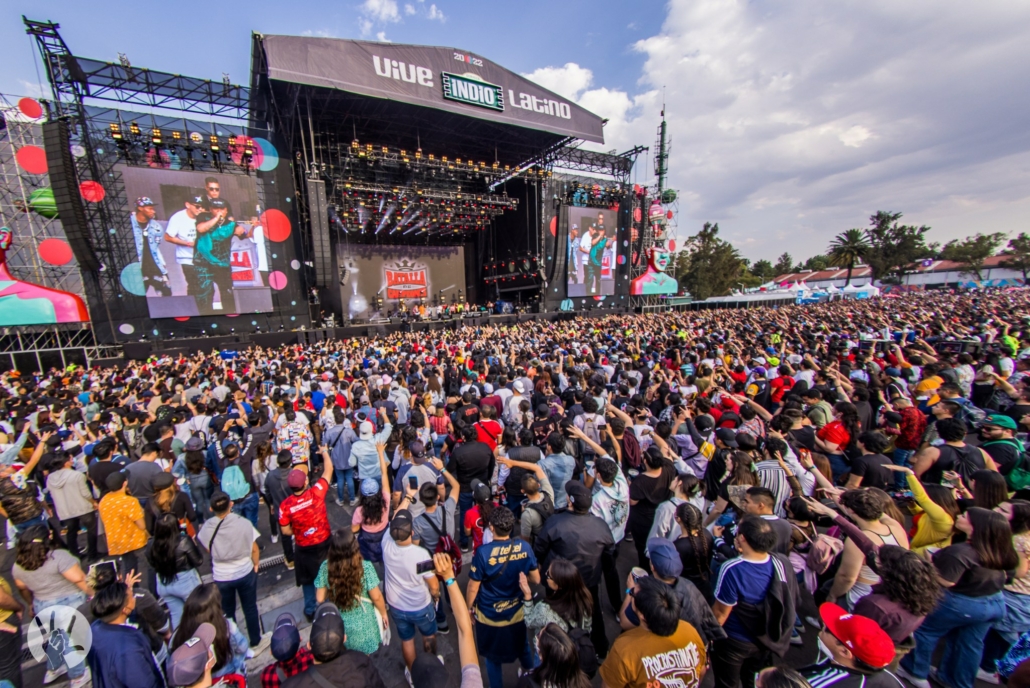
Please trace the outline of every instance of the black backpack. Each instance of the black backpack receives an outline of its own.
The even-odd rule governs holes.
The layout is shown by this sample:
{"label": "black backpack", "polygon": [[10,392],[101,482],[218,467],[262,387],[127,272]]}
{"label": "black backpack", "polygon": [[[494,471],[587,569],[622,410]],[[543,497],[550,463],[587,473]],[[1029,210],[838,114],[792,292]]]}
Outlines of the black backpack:
{"label": "black backpack", "polygon": [[576,627],[570,627],[568,634],[570,638],[576,646],[578,652],[580,668],[588,677],[593,678],[599,669],[599,663],[595,647],[590,637],[590,633],[582,628]]}
{"label": "black backpack", "polygon": [[552,498],[546,492],[542,492],[543,496],[542,500],[538,502],[527,502],[525,507],[535,511],[539,514],[544,522],[554,514],[554,504]]}

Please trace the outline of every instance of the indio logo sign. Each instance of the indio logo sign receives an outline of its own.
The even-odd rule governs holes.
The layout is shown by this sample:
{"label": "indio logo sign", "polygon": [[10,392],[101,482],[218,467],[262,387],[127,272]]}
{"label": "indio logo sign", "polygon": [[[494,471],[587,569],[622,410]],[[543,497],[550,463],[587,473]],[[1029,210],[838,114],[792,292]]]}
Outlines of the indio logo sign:
{"label": "indio logo sign", "polygon": [[442,77],[444,98],[472,105],[483,107],[500,111],[504,111],[504,102],[503,89],[495,85],[469,77],[443,72]]}

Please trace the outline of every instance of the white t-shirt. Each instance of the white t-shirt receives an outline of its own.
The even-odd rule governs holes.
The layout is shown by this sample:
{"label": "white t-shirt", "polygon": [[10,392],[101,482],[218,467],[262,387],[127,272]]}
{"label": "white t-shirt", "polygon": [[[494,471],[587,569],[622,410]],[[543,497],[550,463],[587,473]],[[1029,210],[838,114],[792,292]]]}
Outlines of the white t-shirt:
{"label": "white t-shirt", "polygon": [[[167,224],[166,235],[186,241],[195,242],[197,234],[196,220],[190,217],[184,208],[172,215]],[[193,265],[194,247],[175,245],[175,261],[181,265]]]}
{"label": "white t-shirt", "polygon": [[[252,545],[261,535],[248,520],[237,514],[230,514],[225,517],[222,527],[218,528],[220,522],[217,517],[208,519],[201,528],[197,539],[211,554],[213,580],[226,582],[241,579],[253,570]],[[212,540],[217,529],[217,533],[212,552]]]}
{"label": "white t-shirt", "polygon": [[385,574],[385,587],[387,604],[401,611],[411,612],[420,611],[432,603],[432,597],[424,580],[432,578],[436,575],[432,569],[421,575],[416,572],[416,565],[421,562],[433,559],[431,555],[426,549],[416,545],[398,546],[388,531],[382,537],[382,549]]}

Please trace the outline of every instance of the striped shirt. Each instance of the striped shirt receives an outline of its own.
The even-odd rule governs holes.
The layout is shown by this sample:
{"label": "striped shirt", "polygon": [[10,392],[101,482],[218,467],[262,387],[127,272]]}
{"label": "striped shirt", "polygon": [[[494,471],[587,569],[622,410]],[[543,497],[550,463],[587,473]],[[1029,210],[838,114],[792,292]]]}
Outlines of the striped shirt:
{"label": "striped shirt", "polygon": [[754,464],[754,469],[761,486],[770,490],[774,496],[774,513],[781,518],[786,517],[785,502],[791,495],[791,490],[786,472],[781,468],[777,460],[764,460]]}
{"label": "striped shirt", "polygon": [[903,688],[901,681],[893,674],[885,669],[867,674],[835,664],[828,660],[824,662],[803,669],[799,672],[807,679],[812,688],[877,688]]}

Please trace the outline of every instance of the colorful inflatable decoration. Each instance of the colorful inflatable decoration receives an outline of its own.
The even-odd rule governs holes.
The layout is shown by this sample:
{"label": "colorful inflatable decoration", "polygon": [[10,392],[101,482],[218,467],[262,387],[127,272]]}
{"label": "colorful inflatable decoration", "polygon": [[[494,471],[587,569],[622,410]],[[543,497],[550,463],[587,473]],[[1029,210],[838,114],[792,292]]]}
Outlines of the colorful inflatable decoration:
{"label": "colorful inflatable decoration", "polygon": [[83,299],[75,294],[18,280],[9,272],[6,255],[13,242],[12,231],[6,227],[0,227],[0,326],[8,326],[67,323],[89,321],[89,314]]}
{"label": "colorful inflatable decoration", "polygon": [[649,252],[649,261],[647,271],[642,275],[631,282],[630,294],[638,296],[643,295],[677,294],[678,290],[678,281],[665,273],[670,261],[670,254],[667,249],[660,247],[652,247]]}

